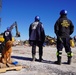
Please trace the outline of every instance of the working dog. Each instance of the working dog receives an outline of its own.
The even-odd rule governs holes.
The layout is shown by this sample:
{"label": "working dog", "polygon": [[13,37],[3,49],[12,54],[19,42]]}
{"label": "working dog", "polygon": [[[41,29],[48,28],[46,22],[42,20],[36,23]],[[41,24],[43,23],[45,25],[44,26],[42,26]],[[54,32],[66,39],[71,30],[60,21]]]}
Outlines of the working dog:
{"label": "working dog", "polygon": [[5,44],[5,46],[3,50],[2,51],[1,58],[1,62],[5,64],[10,63],[11,64],[12,63],[11,56],[12,50],[12,46],[13,42],[11,41],[7,41]]}

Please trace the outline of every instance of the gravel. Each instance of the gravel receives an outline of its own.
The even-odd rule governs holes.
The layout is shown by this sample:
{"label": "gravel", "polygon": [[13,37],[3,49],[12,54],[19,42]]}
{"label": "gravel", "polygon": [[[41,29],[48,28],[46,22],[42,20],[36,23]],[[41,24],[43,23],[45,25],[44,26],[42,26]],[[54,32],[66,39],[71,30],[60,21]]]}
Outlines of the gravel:
{"label": "gravel", "polygon": [[[72,50],[74,54],[73,58],[72,59],[72,63],[73,64],[69,65],[63,63],[67,62],[67,53],[66,55],[64,48],[63,50],[62,59],[62,63],[63,64],[59,65],[54,64],[54,61],[56,61],[56,47],[52,46],[47,46],[43,48],[43,61],[41,62],[36,61],[34,62],[30,60],[32,60],[31,51],[31,47],[27,46],[16,46],[11,48],[13,49],[12,54],[11,56],[13,61],[18,61],[19,64],[23,66],[23,68],[19,71],[11,70],[13,71],[7,71],[4,73],[0,73],[0,75],[76,75],[76,50],[75,52],[76,48],[76,47],[74,48],[72,48]],[[35,49],[37,49],[36,52],[36,58],[39,59],[38,47]]]}

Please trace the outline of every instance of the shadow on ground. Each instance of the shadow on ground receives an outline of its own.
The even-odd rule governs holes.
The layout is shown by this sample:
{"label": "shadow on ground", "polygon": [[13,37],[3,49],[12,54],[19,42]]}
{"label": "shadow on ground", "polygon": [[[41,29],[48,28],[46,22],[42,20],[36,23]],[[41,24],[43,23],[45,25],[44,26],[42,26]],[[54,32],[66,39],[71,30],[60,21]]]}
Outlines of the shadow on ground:
{"label": "shadow on ground", "polygon": [[[15,56],[11,56],[11,58],[13,58],[21,60],[32,61],[32,58],[27,57]],[[45,63],[50,64],[54,64],[54,61],[46,60],[43,59],[40,63]],[[37,62],[39,62],[39,59],[34,60]]]}
{"label": "shadow on ground", "polygon": [[11,58],[13,58],[21,60],[32,61],[32,58],[27,57],[15,56],[11,56]]}

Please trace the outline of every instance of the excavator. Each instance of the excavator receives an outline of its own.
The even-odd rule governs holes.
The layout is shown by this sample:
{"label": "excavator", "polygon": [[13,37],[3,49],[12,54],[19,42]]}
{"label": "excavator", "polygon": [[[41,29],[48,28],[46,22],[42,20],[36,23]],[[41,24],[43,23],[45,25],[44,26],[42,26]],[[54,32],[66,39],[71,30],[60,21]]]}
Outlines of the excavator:
{"label": "excavator", "polygon": [[[20,37],[20,32],[18,32],[17,22],[16,21],[10,26],[10,30],[11,32],[14,27],[16,30],[16,36],[14,37]],[[2,47],[3,49],[2,45],[3,46],[2,44],[4,43],[3,33],[1,33],[0,36],[0,54],[1,52]],[[12,39],[13,43],[15,40],[13,36]]]}
{"label": "excavator", "polygon": [[[18,32],[17,22],[15,21],[10,27],[10,31],[12,31],[12,30],[15,26],[16,32],[16,36],[15,37],[20,37],[20,32]],[[3,42],[4,41],[3,34],[2,32],[0,35],[0,42]],[[12,36],[12,41],[14,41],[14,36],[13,38]]]}
{"label": "excavator", "polygon": [[45,36],[45,41],[46,45],[56,45],[56,38],[54,38],[48,35]]}

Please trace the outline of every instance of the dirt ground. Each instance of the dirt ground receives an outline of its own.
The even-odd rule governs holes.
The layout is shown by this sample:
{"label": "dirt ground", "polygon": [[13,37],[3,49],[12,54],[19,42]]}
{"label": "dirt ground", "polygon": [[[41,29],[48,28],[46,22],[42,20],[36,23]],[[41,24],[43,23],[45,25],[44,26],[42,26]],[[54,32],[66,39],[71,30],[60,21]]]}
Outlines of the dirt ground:
{"label": "dirt ground", "polygon": [[[43,47],[43,61],[41,62],[37,62],[39,61],[32,62],[31,49],[31,47],[27,46],[16,46],[11,48],[13,49],[11,57],[13,61],[18,61],[18,64],[22,65],[24,67],[19,71],[14,71],[16,70],[8,71],[4,72],[6,73],[0,73],[0,75],[76,75],[76,47],[74,48],[72,48],[72,50],[74,54],[74,56],[73,56],[71,65],[68,65],[64,63],[67,62],[67,53],[66,55],[64,48],[63,50],[62,59],[62,63],[63,64],[59,65],[54,64],[54,61],[56,61],[56,47],[52,46],[47,46]],[[36,58],[38,59],[39,58],[38,47],[36,49]]]}

